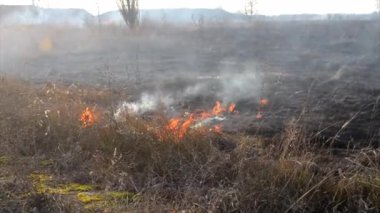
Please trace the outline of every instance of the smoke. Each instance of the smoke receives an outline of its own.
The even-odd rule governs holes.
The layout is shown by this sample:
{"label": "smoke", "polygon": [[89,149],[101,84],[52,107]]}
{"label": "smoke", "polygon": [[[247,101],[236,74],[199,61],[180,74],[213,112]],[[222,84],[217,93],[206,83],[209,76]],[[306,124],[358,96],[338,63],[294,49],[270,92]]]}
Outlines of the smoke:
{"label": "smoke", "polygon": [[261,88],[261,80],[259,75],[255,67],[251,65],[247,65],[240,71],[234,71],[227,69],[222,71],[219,75],[212,77],[211,76],[205,77],[201,77],[202,81],[198,82],[194,85],[187,87],[181,97],[186,99],[190,97],[199,96],[211,96],[216,98],[224,103],[237,102],[243,100],[250,100],[258,98]]}
{"label": "smoke", "polygon": [[216,100],[220,100],[225,105],[230,104],[228,103],[250,100],[256,100],[260,97],[261,84],[261,80],[256,70],[254,69],[245,68],[241,71],[234,72],[232,71],[224,71],[217,75],[205,77],[199,76],[195,77],[199,80],[192,84],[179,88],[175,91],[166,90],[162,88],[156,88],[156,92],[144,92],[136,102],[127,102],[125,101],[121,102],[115,115],[118,118],[122,117],[125,113],[130,114],[142,114],[151,111],[155,111],[161,106],[167,109],[173,109],[173,105],[178,105],[181,103],[191,102],[194,100],[201,98],[208,100],[211,105]]}
{"label": "smoke", "polygon": [[174,101],[169,95],[163,96],[157,93],[158,94],[153,94],[143,93],[138,101],[134,102],[128,102],[124,101],[120,103],[115,113],[115,118],[118,120],[122,119],[127,114],[142,114],[147,112],[156,110],[159,106],[165,107],[166,108],[170,107],[170,105],[174,103]]}
{"label": "smoke", "polygon": [[237,102],[243,100],[250,100],[258,98],[261,87],[261,81],[258,76],[257,72],[249,71],[250,70],[238,73],[231,72],[223,74],[221,85],[221,89],[218,94],[218,97],[224,102]]}

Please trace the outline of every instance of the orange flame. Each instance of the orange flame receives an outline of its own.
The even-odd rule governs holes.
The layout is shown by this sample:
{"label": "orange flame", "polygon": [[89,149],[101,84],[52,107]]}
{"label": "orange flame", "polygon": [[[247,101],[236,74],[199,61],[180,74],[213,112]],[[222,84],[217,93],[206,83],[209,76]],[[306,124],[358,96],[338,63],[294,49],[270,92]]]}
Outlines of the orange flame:
{"label": "orange flame", "polygon": [[216,116],[220,114],[226,110],[221,106],[221,102],[220,101],[216,101],[215,107],[214,105],[212,112],[212,115]]}
{"label": "orange flame", "polygon": [[234,113],[236,108],[236,104],[235,103],[231,103],[229,107],[229,110],[227,110],[231,113]]}
{"label": "orange flame", "polygon": [[168,130],[176,130],[178,127],[180,123],[180,119],[178,118],[174,118],[172,119],[171,119],[166,127]]}
{"label": "orange flame", "polygon": [[[188,116],[185,118],[179,117],[170,119],[165,128],[167,130],[172,134],[180,139],[183,139],[190,129],[190,128],[193,124],[197,122],[201,122],[211,117],[215,116],[219,116],[228,111],[228,112],[233,113],[235,112],[236,104],[232,103],[229,105],[228,109],[222,107],[222,105],[220,101],[216,101],[215,105],[212,109],[211,111],[204,111],[197,113],[193,113]],[[214,132],[221,133],[222,131],[222,125],[215,125],[209,130]]]}
{"label": "orange flame", "polygon": [[167,130],[175,135],[180,139],[184,138],[194,121],[194,114],[191,114],[185,121],[181,122],[183,120],[180,118],[174,118],[170,120],[166,126],[166,130]]}
{"label": "orange flame", "polygon": [[263,107],[268,105],[269,104],[269,100],[264,98],[260,99],[260,106]]}
{"label": "orange flame", "polygon": [[89,127],[95,124],[96,122],[95,116],[93,111],[88,107],[86,107],[86,108],[82,113],[80,119],[80,120],[82,123],[82,127]]}
{"label": "orange flame", "polygon": [[184,138],[184,137],[194,120],[194,116],[192,113],[187,120],[183,123],[179,131],[179,137],[180,139]]}

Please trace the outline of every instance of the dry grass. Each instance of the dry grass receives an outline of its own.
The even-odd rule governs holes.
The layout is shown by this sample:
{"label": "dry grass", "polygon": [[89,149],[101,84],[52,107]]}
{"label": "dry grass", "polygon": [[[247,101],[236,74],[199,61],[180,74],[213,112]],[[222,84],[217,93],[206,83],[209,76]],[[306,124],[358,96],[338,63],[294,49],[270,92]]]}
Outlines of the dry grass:
{"label": "dry grass", "polygon": [[[354,151],[348,151],[340,155],[332,155],[329,150],[317,149],[310,144],[307,135],[296,122],[290,123],[281,136],[272,139],[241,135],[214,134],[200,130],[191,132],[180,142],[166,133],[164,139],[156,135],[164,119],[163,116],[154,116],[158,119],[149,121],[136,117],[128,117],[122,122],[116,122],[112,119],[110,93],[93,88],[60,88],[51,84],[44,86],[29,85],[25,82],[7,78],[1,78],[0,91],[1,96],[0,103],[0,209],[11,211],[29,211],[36,210],[52,212],[80,210],[139,211],[157,211],[162,212],[186,210],[192,212],[339,212],[377,211],[380,206],[380,151],[370,148]],[[36,172],[50,174],[57,185],[64,183],[84,184],[96,192],[79,192],[77,196],[38,190],[29,177]],[[95,107],[99,119],[96,125],[84,129],[79,121],[80,114],[86,106]],[[116,196],[106,202],[102,202],[100,196],[107,192]],[[129,197],[133,195],[139,195],[138,199]]]}

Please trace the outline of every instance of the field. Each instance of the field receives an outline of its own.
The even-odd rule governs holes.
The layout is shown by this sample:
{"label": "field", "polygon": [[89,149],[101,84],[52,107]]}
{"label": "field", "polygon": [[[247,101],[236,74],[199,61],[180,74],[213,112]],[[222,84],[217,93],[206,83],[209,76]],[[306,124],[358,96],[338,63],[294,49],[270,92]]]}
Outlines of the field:
{"label": "field", "polygon": [[196,23],[184,26],[165,24],[144,23],[138,31],[132,32],[123,27],[109,26],[89,26],[81,28],[62,26],[18,26],[1,28],[0,127],[0,212],[263,212],[377,212],[380,207],[380,76],[380,21],[334,21],[258,21],[250,23]]}

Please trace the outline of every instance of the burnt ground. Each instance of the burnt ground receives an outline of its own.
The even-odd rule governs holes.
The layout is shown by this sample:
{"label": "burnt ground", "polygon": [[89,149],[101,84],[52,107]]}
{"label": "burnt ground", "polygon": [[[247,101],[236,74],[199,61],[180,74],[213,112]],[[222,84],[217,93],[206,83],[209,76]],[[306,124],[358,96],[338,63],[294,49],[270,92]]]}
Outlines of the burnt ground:
{"label": "burnt ground", "polygon": [[[15,75],[37,83],[52,82],[67,85],[76,84],[115,88],[129,94],[131,100],[137,100],[141,93],[167,93],[174,97],[173,108],[178,109],[195,110],[201,108],[211,107],[216,99],[236,102],[240,115],[230,118],[226,125],[226,131],[273,136],[282,132],[289,123],[296,123],[314,138],[332,141],[339,146],[363,144],[378,146],[380,141],[380,23],[375,21],[340,21],[276,22],[263,21],[250,24],[234,24],[214,23],[209,25],[177,27],[167,26],[150,26],[133,33],[119,27],[81,28],[43,26],[1,27],[1,71],[6,74]],[[261,109],[259,105],[260,98],[268,98],[269,105]],[[264,118],[260,120],[255,119],[258,109],[263,112]],[[229,82],[238,84],[229,93]],[[188,88],[197,88],[202,88],[188,94]],[[244,77],[254,75],[252,82]]]}

